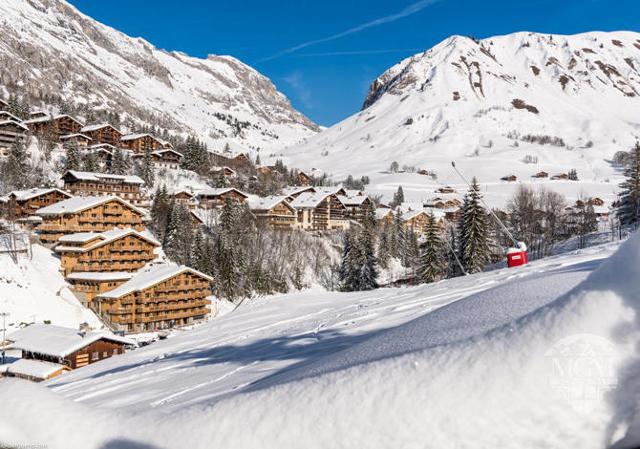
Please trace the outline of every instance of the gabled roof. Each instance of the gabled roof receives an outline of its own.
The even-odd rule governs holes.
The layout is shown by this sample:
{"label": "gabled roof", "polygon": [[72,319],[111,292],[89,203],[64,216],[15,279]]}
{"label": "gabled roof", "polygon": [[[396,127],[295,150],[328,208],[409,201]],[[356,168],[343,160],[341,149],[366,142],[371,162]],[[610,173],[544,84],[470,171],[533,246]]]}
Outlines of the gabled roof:
{"label": "gabled roof", "polygon": [[[93,233],[87,232],[65,235],[58,240],[60,244],[55,247],[56,252],[70,251],[75,252],[86,252],[133,234],[154,246],[159,247],[161,243],[149,235],[130,228],[121,229],[117,228],[111,230],[99,233]],[[86,243],[96,239],[96,242],[90,246],[84,247],[64,246],[63,243]]]}
{"label": "gabled roof", "polygon": [[0,366],[0,373],[3,372],[16,376],[26,376],[41,380],[47,379],[54,374],[65,369],[63,365],[56,363],[33,359],[19,359],[14,362],[6,365]]}
{"label": "gabled roof", "polygon": [[65,118],[68,118],[72,120],[82,126],[85,126],[82,122],[74,117],[67,114],[62,114],[54,116],[47,114],[47,115],[31,119],[24,121],[25,125],[26,124],[45,123],[53,120],[57,120]]}
{"label": "gabled roof", "polygon": [[60,140],[70,140],[68,139],[79,137],[90,141],[93,139],[92,138],[84,134],[80,133],[73,133],[75,134],[70,134],[62,136],[60,136]]}
{"label": "gabled roof", "polygon": [[183,154],[173,149],[167,148],[166,149],[158,150],[152,152],[152,154],[156,155],[161,156],[165,153],[173,153],[177,155],[181,158],[183,157]]}
{"label": "gabled roof", "polygon": [[426,215],[426,216],[430,215],[424,210],[416,210],[412,211],[408,211],[402,215],[402,220],[404,221],[408,221],[422,214]]}
{"label": "gabled roof", "polygon": [[62,175],[62,179],[69,175],[79,180],[91,181],[110,180],[119,180],[125,183],[134,184],[144,184],[144,180],[138,176],[134,175],[120,175],[103,173],[95,172],[87,172],[81,171],[69,170]]}
{"label": "gabled roof", "polygon": [[194,269],[184,266],[171,264],[157,267],[146,271],[138,272],[134,277],[115,289],[98,295],[97,298],[118,298],[131,293],[144,290],[169,279],[186,272],[192,273],[209,281],[213,281],[211,277]]}
{"label": "gabled roof", "polygon": [[346,190],[341,186],[318,186],[320,187],[315,187],[313,188],[317,191],[315,192],[330,194],[342,195],[346,195]]}
{"label": "gabled roof", "polygon": [[53,192],[58,192],[67,197],[67,198],[71,198],[74,196],[62,190],[55,188],[32,188],[34,189],[12,191],[8,195],[9,197],[14,196],[16,201],[24,201],[43,195]]}
{"label": "gabled roof", "polygon": [[110,196],[98,196],[74,197],[37,210],[35,214],[42,216],[61,215],[81,212],[87,209],[107,203],[107,202],[116,201],[128,207],[132,210],[143,216],[145,215],[144,211],[138,208],[118,197],[109,195]]}
{"label": "gabled roof", "polygon": [[76,329],[44,324],[33,324],[14,332],[6,338],[13,343],[11,347],[25,351],[57,357],[64,357],[87,346],[96,341],[103,339],[110,341],[127,345],[134,344],[131,340],[103,331],[91,332],[84,334]]}
{"label": "gabled roof", "polygon": [[125,141],[136,140],[142,138],[147,137],[151,138],[156,141],[160,144],[162,144],[162,141],[154,136],[148,133],[135,133],[133,134],[128,134],[121,137],[121,141]]}
{"label": "gabled roof", "polygon": [[293,208],[289,203],[286,196],[277,196],[259,197],[255,195],[252,195],[248,198],[247,203],[250,210],[269,210],[281,203],[284,203],[293,210]]}
{"label": "gabled roof", "polygon": [[66,278],[67,280],[90,281],[106,281],[127,280],[132,278],[136,274],[131,272],[124,272],[115,271],[111,272],[74,272],[69,274]]}
{"label": "gabled roof", "polygon": [[378,207],[375,211],[375,215],[376,219],[380,220],[386,218],[389,214],[393,215],[393,210],[389,208],[385,208]]}
{"label": "gabled roof", "polygon": [[213,188],[201,190],[197,194],[198,197],[215,197],[234,191],[248,199],[249,195],[244,193],[239,190],[235,188],[230,187],[228,188]]}
{"label": "gabled roof", "polygon": [[89,149],[106,149],[110,151],[112,151],[116,149],[117,148],[113,145],[106,143],[99,143],[97,144],[91,145],[86,148]]}
{"label": "gabled roof", "polygon": [[21,123],[17,121],[13,120],[3,120],[1,121],[0,122],[0,126],[10,125],[8,124],[14,125],[24,130],[24,131],[28,131],[29,130],[28,127]]}
{"label": "gabled roof", "polygon": [[346,206],[359,206],[366,202],[367,201],[369,201],[369,197],[365,195],[357,195],[353,196],[338,196],[339,201]]}
{"label": "gabled roof", "polygon": [[0,117],[9,117],[5,120],[9,121],[22,122],[23,122],[20,118],[11,113],[7,111],[2,110],[1,112],[0,110]]}
{"label": "gabled roof", "polygon": [[307,191],[314,192],[316,191],[314,187],[312,186],[289,186],[282,189],[282,191],[283,195],[288,197],[297,194],[302,193]]}
{"label": "gabled roof", "polygon": [[301,208],[314,208],[316,207],[329,196],[333,193],[319,192],[304,192],[295,198],[291,201],[291,205],[296,209]]}
{"label": "gabled roof", "polygon": [[85,126],[80,130],[81,132],[82,133],[95,131],[104,128],[109,127],[115,130],[119,133],[121,132],[118,129],[112,125],[108,123],[100,123],[102,124],[97,124]]}

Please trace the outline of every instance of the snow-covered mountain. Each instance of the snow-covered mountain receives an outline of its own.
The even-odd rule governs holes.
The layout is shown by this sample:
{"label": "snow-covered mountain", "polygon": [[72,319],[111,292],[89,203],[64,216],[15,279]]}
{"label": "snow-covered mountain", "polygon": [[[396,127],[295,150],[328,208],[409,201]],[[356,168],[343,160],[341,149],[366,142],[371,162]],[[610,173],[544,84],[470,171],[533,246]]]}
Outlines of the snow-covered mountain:
{"label": "snow-covered mountain", "polygon": [[142,38],[133,38],[91,19],[63,0],[1,0],[0,5],[0,66],[5,68],[0,75],[0,94],[19,93],[38,98],[61,99],[68,103],[87,104],[87,110],[103,109],[128,114],[147,123],[155,123],[174,131],[194,134],[214,145],[228,141],[249,148],[269,148],[294,143],[317,132],[317,126],[300,113],[293,109],[288,100],[269,79],[233,57],[211,55],[206,59],[191,57],[183,53],[160,50]]}
{"label": "snow-covered mountain", "polygon": [[452,36],[431,49],[406,59],[386,71],[372,83],[361,111],[300,145],[293,146],[283,152],[292,165],[323,169],[337,176],[371,174],[387,169],[392,161],[419,169],[434,170],[443,182],[455,181],[447,164],[453,159],[460,160],[467,173],[473,173],[486,182],[498,181],[501,176],[515,174],[521,179],[530,179],[534,173],[543,170],[552,174],[576,168],[582,180],[602,181],[616,173],[609,161],[617,150],[627,150],[640,134],[640,34],[631,32],[593,32],[569,36],[522,32],[478,40],[467,37]]}

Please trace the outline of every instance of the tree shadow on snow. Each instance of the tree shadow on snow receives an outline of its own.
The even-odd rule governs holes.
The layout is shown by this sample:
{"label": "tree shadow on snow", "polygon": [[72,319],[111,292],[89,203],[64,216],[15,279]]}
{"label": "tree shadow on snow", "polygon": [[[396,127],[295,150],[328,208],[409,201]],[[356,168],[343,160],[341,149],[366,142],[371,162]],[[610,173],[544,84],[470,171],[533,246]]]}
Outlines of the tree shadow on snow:
{"label": "tree shadow on snow", "polygon": [[156,446],[131,440],[124,438],[119,438],[107,442],[100,447],[100,449],[161,449],[157,446]]}

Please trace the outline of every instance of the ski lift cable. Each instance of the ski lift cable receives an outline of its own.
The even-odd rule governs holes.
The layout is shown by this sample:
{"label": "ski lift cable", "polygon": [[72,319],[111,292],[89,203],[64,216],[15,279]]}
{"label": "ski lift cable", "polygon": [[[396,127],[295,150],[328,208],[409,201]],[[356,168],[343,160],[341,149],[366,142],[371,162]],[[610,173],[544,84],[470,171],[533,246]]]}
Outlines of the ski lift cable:
{"label": "ski lift cable", "polygon": [[[515,245],[516,249],[520,247],[520,242],[516,240],[512,233],[508,229],[495,213],[488,205],[484,200],[482,196],[480,196],[480,200],[486,208],[498,223],[501,227],[505,233],[512,241]],[[454,161],[451,161],[451,165],[455,171],[466,184],[477,193],[481,193],[473,186],[469,182],[459,170],[456,166]]]}

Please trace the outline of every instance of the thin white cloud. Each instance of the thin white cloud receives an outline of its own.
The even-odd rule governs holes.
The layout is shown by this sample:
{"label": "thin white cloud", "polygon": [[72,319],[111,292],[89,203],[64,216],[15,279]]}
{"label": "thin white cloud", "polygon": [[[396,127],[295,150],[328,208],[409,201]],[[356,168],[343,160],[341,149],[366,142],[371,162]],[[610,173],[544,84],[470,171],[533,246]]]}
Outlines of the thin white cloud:
{"label": "thin white cloud", "polygon": [[337,56],[366,55],[377,54],[399,53],[404,52],[413,52],[422,51],[424,48],[407,48],[403,49],[395,49],[373,50],[361,50],[339,51],[328,52],[306,53],[296,55],[302,57],[314,57]]}
{"label": "thin white cloud", "polygon": [[299,100],[306,108],[311,109],[313,108],[312,99],[312,94],[311,89],[309,89],[305,81],[304,82],[302,71],[296,70],[289,75],[283,78],[284,82],[288,84],[292,88],[296,95]]}
{"label": "thin white cloud", "polygon": [[407,6],[399,12],[370,21],[351,28],[336,34],[322,38],[305,42],[283,50],[268,57],[264,58],[257,62],[266,62],[311,46],[339,39],[343,37],[355,34],[370,28],[393,22],[412,15],[419,12],[425,8],[442,0],[421,0]]}

